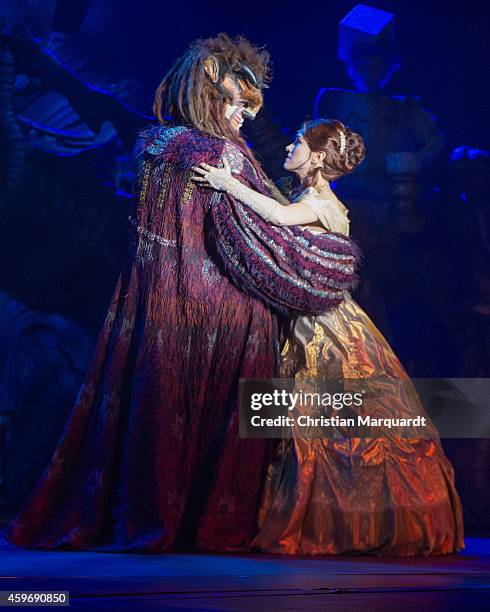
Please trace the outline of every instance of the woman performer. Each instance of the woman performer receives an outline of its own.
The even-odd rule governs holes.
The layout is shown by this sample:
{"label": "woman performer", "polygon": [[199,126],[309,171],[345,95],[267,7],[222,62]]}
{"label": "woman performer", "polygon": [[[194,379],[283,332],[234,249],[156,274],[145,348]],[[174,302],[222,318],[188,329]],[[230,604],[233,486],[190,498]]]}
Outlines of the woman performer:
{"label": "woman performer", "polygon": [[[436,430],[429,421],[428,437],[401,437],[386,431],[383,438],[309,438],[297,427],[291,439],[283,441],[269,466],[258,520],[259,528],[253,542],[255,549],[269,553],[308,554],[371,553],[381,555],[423,555],[452,553],[464,548],[461,504],[455,488],[453,470],[444,453]],[[372,417],[414,417],[425,414],[406,372],[385,339],[367,315],[350,295],[337,307],[319,316],[301,315],[294,319],[281,355],[283,376],[294,375],[296,388],[314,388],[319,380],[341,378],[345,380],[383,381],[382,395],[364,400],[363,407]],[[204,164],[195,167],[198,182],[226,192],[271,223],[280,226],[299,224],[311,232],[334,231],[340,238],[349,234],[348,211],[332,190],[329,182],[353,171],[364,159],[365,149],[362,137],[338,121],[321,119],[305,123],[293,144],[288,145],[284,169],[296,173],[301,182],[302,192],[288,207],[247,187],[231,175],[227,167],[223,169]]]}

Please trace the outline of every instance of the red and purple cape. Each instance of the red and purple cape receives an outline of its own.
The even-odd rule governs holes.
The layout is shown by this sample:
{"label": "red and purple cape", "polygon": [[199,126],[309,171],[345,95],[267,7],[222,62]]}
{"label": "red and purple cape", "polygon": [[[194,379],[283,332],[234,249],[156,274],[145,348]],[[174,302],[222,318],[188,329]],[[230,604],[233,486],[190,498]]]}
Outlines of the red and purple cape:
{"label": "red and purple cape", "polygon": [[145,552],[162,552],[182,543],[214,551],[247,550],[254,533],[257,507],[271,441],[238,438],[238,382],[240,378],[268,379],[278,374],[277,313],[301,312],[322,313],[338,304],[352,283],[356,253],[351,241],[337,234],[314,235],[295,227],[273,227],[227,194],[213,192],[191,182],[191,167],[203,161],[218,166],[226,155],[234,174],[246,184],[267,194],[265,184],[246,152],[234,145],[183,126],[153,128],[140,141],[140,197],[131,219],[132,235],[131,246],[95,348],[93,359],[63,434],[50,463],[28,501],[7,528],[6,537],[11,543],[28,548]]}

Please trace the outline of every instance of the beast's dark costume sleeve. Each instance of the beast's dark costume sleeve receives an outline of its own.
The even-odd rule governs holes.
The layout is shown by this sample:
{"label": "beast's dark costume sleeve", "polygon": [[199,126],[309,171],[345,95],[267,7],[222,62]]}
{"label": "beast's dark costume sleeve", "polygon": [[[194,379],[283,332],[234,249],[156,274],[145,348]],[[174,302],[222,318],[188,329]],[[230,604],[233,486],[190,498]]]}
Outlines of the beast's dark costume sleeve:
{"label": "beast's dark costume sleeve", "polygon": [[[264,182],[245,153],[237,146],[186,128],[161,128],[153,133],[151,144],[146,143],[146,153],[154,156],[155,161],[173,165],[188,173],[187,193],[194,203],[200,203],[206,211],[205,223],[208,229],[208,246],[222,268],[240,290],[261,300],[281,314],[293,312],[320,314],[338,305],[342,300],[345,291],[351,289],[355,282],[355,265],[359,255],[356,246],[348,237],[331,232],[315,234],[295,226],[280,227],[271,225],[246,206],[228,194],[212,191],[191,182],[191,167],[203,161],[213,165],[222,165],[222,158],[226,157],[234,174],[245,184],[262,193],[268,193]],[[182,130],[173,137],[169,142],[168,137],[172,130]]]}

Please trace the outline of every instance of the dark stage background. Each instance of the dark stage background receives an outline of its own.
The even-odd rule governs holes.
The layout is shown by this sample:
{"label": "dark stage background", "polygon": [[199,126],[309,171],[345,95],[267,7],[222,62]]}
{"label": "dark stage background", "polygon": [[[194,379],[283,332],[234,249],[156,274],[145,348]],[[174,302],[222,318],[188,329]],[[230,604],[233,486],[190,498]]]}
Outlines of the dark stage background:
{"label": "dark stage background", "polygon": [[[221,32],[242,33],[272,54],[274,79],[266,93],[267,134],[274,136],[276,158],[282,155],[284,144],[305,118],[312,116],[315,97],[320,87],[354,89],[343,64],[337,59],[338,23],[357,3],[353,2],[167,2],[99,0],[52,0],[24,2],[0,0],[1,31],[0,70],[0,413],[2,444],[2,499],[7,513],[17,508],[42,471],[61,432],[85,373],[126,249],[126,219],[132,179],[131,150],[137,131],[150,121],[153,93],[164,74],[193,38],[211,36]],[[484,3],[416,2],[369,2],[370,6],[396,13],[398,44],[402,66],[385,88],[384,95],[419,95],[420,105],[434,114],[445,137],[444,147],[430,172],[422,173],[420,195],[413,191],[413,217],[419,219],[407,229],[382,221],[368,227],[353,214],[352,232],[366,254],[356,297],[390,341],[411,375],[423,377],[489,377],[490,311],[488,175],[488,10]],[[468,526],[478,529],[490,527],[480,497],[487,490],[489,445],[483,440],[446,443],[456,469]],[[249,137],[261,156],[260,139],[255,144],[252,132]],[[454,159],[453,149],[465,146]]]}

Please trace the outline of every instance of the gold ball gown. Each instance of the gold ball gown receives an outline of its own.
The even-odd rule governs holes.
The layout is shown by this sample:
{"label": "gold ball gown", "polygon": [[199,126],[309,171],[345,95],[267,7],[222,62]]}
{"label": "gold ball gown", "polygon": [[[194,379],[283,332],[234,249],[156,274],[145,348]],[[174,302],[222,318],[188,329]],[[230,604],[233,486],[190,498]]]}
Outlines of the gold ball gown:
{"label": "gold ball gown", "polygon": [[[464,549],[461,503],[454,484],[453,468],[444,453],[436,430],[430,422],[431,434],[422,438],[397,437],[393,434],[378,438],[323,438],[309,439],[297,428],[290,439],[282,440],[268,468],[258,519],[259,530],[253,541],[253,549],[269,553],[314,555],[351,553],[399,556],[448,554]],[[281,355],[283,376],[295,378],[295,388],[314,389],[319,378],[340,377],[346,379],[383,380],[383,394],[366,402],[371,417],[414,417],[425,413],[406,372],[386,340],[360,306],[347,294],[346,299],[335,309],[318,316],[301,315],[293,321]],[[325,200],[311,187],[299,198],[314,208],[320,218],[316,228],[309,226],[310,231],[328,230],[349,235],[348,211],[340,202]]]}

